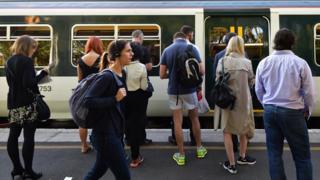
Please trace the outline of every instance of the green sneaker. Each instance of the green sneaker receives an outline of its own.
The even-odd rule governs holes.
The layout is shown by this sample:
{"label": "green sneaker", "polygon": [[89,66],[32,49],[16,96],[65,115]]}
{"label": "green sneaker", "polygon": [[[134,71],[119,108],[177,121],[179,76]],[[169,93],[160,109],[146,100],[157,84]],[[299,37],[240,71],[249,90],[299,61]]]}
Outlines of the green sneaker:
{"label": "green sneaker", "polygon": [[181,166],[185,165],[185,155],[181,155],[180,153],[175,153],[173,156],[173,160],[175,160],[178,165]]}
{"label": "green sneaker", "polygon": [[202,146],[201,146],[197,148],[197,158],[204,158],[206,156],[207,152],[206,148],[205,148]]}

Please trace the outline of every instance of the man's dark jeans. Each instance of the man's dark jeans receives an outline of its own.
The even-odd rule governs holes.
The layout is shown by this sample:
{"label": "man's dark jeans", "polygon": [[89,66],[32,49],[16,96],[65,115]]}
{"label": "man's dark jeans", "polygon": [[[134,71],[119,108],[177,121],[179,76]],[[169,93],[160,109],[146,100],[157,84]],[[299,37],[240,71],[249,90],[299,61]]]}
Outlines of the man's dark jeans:
{"label": "man's dark jeans", "polygon": [[84,179],[87,180],[96,180],[102,177],[106,172],[109,167],[117,180],[130,180],[130,173],[129,169],[128,164],[125,157],[125,153],[122,141],[122,137],[117,136],[114,134],[104,134],[96,133],[93,131],[90,137],[92,143],[94,148],[97,152],[96,161],[92,169],[88,173]]}
{"label": "man's dark jeans", "polygon": [[269,172],[272,180],[285,180],[286,178],[282,156],[283,152],[284,138],[286,139],[291,150],[292,154],[295,164],[296,168],[297,180],[312,180],[312,168],[310,148],[307,126],[304,118],[304,114],[303,110],[298,110],[285,108],[272,105],[264,105],[264,126],[266,133],[266,142],[268,151],[269,163]]}

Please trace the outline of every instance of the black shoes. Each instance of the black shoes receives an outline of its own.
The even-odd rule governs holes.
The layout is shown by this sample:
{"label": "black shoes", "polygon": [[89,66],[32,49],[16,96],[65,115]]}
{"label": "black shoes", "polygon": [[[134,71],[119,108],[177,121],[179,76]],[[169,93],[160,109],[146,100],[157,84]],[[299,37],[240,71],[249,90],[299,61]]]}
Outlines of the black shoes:
{"label": "black shoes", "polygon": [[146,145],[152,144],[152,140],[150,139],[145,139],[144,142],[145,146]]}
{"label": "black shoes", "polygon": [[17,179],[15,180],[21,179],[19,180],[23,179],[23,170],[19,171],[13,170],[11,173],[12,180],[14,180]]}
{"label": "black shoes", "polygon": [[223,168],[228,171],[228,172],[232,174],[236,174],[237,172],[237,170],[236,165],[230,165],[229,161],[225,161],[223,164]]}
{"label": "black shoes", "polygon": [[42,177],[44,175],[41,173],[37,173],[33,171],[31,172],[24,172],[23,175],[23,179],[26,180],[36,180]]}
{"label": "black shoes", "polygon": [[243,158],[240,156],[237,161],[237,164],[242,165],[254,165],[256,163],[256,159],[247,155],[248,156],[246,156]]}

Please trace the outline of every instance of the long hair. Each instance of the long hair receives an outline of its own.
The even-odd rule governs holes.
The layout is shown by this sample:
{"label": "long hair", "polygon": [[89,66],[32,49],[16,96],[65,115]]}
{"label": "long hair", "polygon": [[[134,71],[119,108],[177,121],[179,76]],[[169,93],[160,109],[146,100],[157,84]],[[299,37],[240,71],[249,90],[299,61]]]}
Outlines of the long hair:
{"label": "long hair", "polygon": [[244,40],[239,36],[235,36],[230,39],[226,49],[226,55],[228,55],[233,52],[235,52],[241,55],[241,56],[245,56],[244,45]]}
{"label": "long hair", "polygon": [[92,50],[97,53],[97,54],[102,55],[103,51],[104,53],[103,44],[99,37],[94,36],[90,36],[86,43],[85,48],[85,53],[87,53],[91,51]]}
{"label": "long hair", "polygon": [[10,48],[11,51],[13,55],[20,55],[29,56],[29,53],[31,49],[33,49],[37,48],[38,44],[36,40],[35,40],[31,37],[27,35],[23,35],[19,37]]}
{"label": "long hair", "polygon": [[110,62],[108,58],[108,54],[109,53],[105,52],[100,56],[100,67],[99,71],[101,71],[107,68],[108,66],[109,68]]}

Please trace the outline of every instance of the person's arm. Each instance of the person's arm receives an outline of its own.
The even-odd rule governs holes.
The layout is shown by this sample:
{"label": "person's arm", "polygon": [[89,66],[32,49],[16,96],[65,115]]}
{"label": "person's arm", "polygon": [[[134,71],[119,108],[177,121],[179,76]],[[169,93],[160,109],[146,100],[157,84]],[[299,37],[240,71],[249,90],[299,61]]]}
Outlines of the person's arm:
{"label": "person's arm", "polygon": [[164,79],[168,78],[167,67],[166,65],[160,65],[160,79]]}
{"label": "person's arm", "polygon": [[199,71],[202,76],[206,73],[205,72],[203,61],[201,60],[199,48],[198,50],[197,46],[193,46],[193,49],[195,57],[199,62]]}
{"label": "person's arm", "polygon": [[152,69],[152,63],[150,62],[145,64],[147,71],[151,71]]}
{"label": "person's arm", "polygon": [[143,67],[143,70],[142,75],[140,81],[140,87],[142,90],[146,90],[148,86],[147,71],[145,67]]}
{"label": "person's arm", "polygon": [[82,73],[80,65],[78,63],[77,68],[77,73],[78,81],[81,81],[83,78],[83,73]]}
{"label": "person's arm", "polygon": [[27,60],[24,67],[23,80],[22,78],[23,87],[27,89],[31,89],[36,86],[37,86],[38,82],[44,77],[48,74],[46,71],[42,70],[38,76],[35,75],[35,69],[31,59],[29,60]]}
{"label": "person's arm", "polygon": [[255,90],[257,97],[261,104],[263,103],[263,96],[266,92],[264,87],[263,82],[261,78],[261,73],[260,75],[262,66],[261,62],[260,62],[257,68],[255,82]]}
{"label": "person's arm", "polygon": [[112,85],[114,82],[115,81],[112,76],[103,75],[99,77],[90,88],[88,91],[88,92],[84,99],[84,104],[87,108],[100,109],[104,109],[109,108],[115,106],[117,101],[115,96],[102,96],[109,90],[111,90]]}
{"label": "person's arm", "polygon": [[254,75],[251,61],[250,60],[249,70],[248,74],[249,72],[248,79],[248,83],[251,89],[254,85],[255,81],[255,75]]}
{"label": "person's arm", "polygon": [[167,61],[167,54],[165,49],[161,57],[160,64],[160,69],[159,71],[160,79],[164,79],[168,78],[168,74]]}
{"label": "person's arm", "polygon": [[307,63],[305,63],[301,73],[302,86],[301,89],[302,95],[304,99],[305,106],[308,108],[309,114],[311,114],[311,110],[312,111],[315,104],[316,96],[316,91],[310,68]]}

